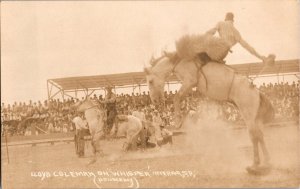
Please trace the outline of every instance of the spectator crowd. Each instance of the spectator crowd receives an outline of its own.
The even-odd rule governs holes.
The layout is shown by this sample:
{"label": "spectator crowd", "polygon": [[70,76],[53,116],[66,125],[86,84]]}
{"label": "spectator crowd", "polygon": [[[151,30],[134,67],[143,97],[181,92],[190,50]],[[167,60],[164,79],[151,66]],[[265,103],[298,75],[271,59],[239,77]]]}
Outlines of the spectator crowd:
{"label": "spectator crowd", "polygon": [[[1,130],[5,129],[6,133],[10,136],[15,135],[34,135],[46,133],[65,133],[74,131],[75,128],[72,122],[75,111],[72,107],[78,99],[63,100],[55,99],[35,102],[29,101],[28,103],[22,102],[11,104],[13,105],[1,103]],[[299,81],[291,84],[287,83],[263,84],[257,88],[270,99],[275,111],[276,118],[293,119],[298,120],[299,116]],[[187,112],[190,110],[196,111],[199,118],[220,119],[231,122],[236,123],[242,122],[242,119],[237,108],[233,104],[226,102],[220,102],[209,99],[194,91],[185,98],[181,105],[182,112]],[[151,104],[149,93],[144,92],[141,94],[137,93],[117,95],[117,109],[119,114],[129,114],[138,109],[142,109],[147,120],[152,121],[156,107]],[[163,121],[164,125],[169,126],[173,125],[174,112],[173,99],[177,92],[170,91],[169,93],[165,92],[165,106],[164,111],[160,110],[158,111]],[[103,95],[98,96],[94,95],[91,99],[103,101]]]}

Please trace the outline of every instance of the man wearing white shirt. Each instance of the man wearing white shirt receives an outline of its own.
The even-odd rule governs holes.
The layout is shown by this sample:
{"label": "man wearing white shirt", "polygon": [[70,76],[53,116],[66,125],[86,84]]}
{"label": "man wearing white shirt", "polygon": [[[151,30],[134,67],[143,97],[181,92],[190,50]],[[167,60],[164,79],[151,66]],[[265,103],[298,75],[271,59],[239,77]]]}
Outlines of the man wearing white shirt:
{"label": "man wearing white shirt", "polygon": [[[228,47],[228,51],[236,44],[238,43],[250,53],[258,58],[264,62],[266,61],[266,57],[261,55],[241,37],[241,35],[234,25],[234,17],[233,13],[229,12],[230,13],[227,13],[225,17],[225,21],[218,22],[217,25],[205,33],[213,35],[218,32],[221,39],[226,43]],[[219,61],[224,62],[223,60],[226,56],[228,54],[224,54],[221,58],[215,61]],[[213,59],[215,58],[209,57]]]}
{"label": "man wearing white shirt", "polygon": [[82,119],[83,115],[79,113],[76,113],[76,114],[72,121],[75,125],[75,129],[76,128],[74,140],[75,140],[75,145],[76,153],[79,157],[83,157],[84,155],[84,146],[85,142],[84,140],[84,136],[89,135],[89,132],[87,122]]}

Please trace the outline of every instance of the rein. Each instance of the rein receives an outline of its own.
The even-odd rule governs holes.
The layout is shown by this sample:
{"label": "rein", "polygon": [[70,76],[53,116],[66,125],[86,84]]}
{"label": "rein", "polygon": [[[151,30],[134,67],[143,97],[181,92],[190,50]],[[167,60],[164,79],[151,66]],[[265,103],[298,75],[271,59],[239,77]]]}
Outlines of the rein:
{"label": "rein", "polygon": [[235,74],[236,75],[234,72],[232,79],[229,91],[228,92],[227,98],[229,99],[229,97],[231,93],[233,82],[235,78]]}
{"label": "rein", "polygon": [[173,63],[174,65],[171,71],[171,74],[174,74],[176,68],[180,61],[180,59],[178,59]]}

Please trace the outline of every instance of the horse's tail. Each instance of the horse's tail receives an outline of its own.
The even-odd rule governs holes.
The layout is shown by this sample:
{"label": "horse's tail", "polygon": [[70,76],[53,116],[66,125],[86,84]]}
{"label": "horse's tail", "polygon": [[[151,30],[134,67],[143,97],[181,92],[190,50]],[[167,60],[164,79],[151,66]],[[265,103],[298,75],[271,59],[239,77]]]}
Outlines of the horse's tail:
{"label": "horse's tail", "polygon": [[275,116],[275,112],[273,107],[270,101],[261,93],[260,94],[260,103],[257,114],[256,119],[256,121],[262,121],[263,124],[271,122],[274,118]]}

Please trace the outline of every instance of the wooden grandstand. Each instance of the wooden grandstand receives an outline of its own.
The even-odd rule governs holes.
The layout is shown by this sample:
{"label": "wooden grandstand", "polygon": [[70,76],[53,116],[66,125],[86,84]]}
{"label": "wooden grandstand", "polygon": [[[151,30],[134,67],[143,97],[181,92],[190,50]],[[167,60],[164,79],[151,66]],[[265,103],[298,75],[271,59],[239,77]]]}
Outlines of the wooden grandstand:
{"label": "wooden grandstand", "polygon": [[[77,92],[84,92],[86,96],[89,96],[98,90],[105,90],[105,87],[110,86],[114,87],[115,89],[120,88],[131,88],[135,89],[137,87],[146,86],[146,80],[144,72],[132,72],[130,73],[126,73],[103,75],[72,77],[51,79],[47,79],[48,99],[52,99],[58,95],[62,95],[63,99],[65,96],[72,97],[77,97]],[[261,63],[251,63],[229,65],[238,73],[246,76],[250,78],[256,77],[273,76],[290,75],[294,75],[299,78],[299,59],[294,59],[290,60],[284,60],[276,61],[274,66],[263,67],[265,66]],[[177,83],[179,82],[175,75],[169,78],[168,83]]]}

